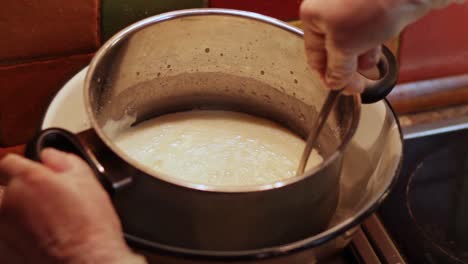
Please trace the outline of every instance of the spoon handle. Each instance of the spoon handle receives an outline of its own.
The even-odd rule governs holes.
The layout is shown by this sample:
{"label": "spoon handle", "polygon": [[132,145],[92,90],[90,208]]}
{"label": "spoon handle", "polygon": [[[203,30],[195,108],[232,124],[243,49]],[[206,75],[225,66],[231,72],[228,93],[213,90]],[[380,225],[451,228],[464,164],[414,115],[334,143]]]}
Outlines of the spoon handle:
{"label": "spoon handle", "polygon": [[318,117],[314,123],[312,128],[307,139],[305,148],[301,156],[301,159],[298,168],[296,172],[296,176],[303,175],[308,160],[312,150],[315,146],[317,142],[318,136],[323,128],[329,115],[331,112],[336,101],[342,90],[331,90],[327,96],[325,102],[320,111]]}

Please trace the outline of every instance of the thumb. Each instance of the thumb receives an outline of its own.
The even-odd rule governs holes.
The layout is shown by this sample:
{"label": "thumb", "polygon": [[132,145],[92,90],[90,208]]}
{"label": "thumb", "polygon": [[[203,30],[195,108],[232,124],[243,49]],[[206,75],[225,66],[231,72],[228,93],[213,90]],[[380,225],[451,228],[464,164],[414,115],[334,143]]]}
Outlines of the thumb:
{"label": "thumb", "polygon": [[327,47],[327,66],[325,79],[328,87],[331,89],[341,89],[347,86],[351,82],[353,75],[357,70],[357,55],[353,53],[347,52],[337,49],[333,47]]}

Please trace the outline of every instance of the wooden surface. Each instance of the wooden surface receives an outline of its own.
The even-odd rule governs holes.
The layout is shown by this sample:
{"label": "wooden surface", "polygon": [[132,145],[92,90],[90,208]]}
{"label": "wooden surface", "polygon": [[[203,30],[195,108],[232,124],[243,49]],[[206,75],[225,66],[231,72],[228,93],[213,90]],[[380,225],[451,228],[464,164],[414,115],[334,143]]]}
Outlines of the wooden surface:
{"label": "wooden surface", "polygon": [[399,84],[388,97],[395,109],[399,113],[414,113],[468,103],[468,36],[465,25],[468,24],[468,2],[461,5],[455,4],[446,9],[434,11],[419,21],[407,27],[401,35],[401,39],[399,51],[400,75]]}
{"label": "wooden surface", "polygon": [[[373,214],[364,221],[362,225],[362,228],[369,239],[373,247],[373,249],[386,263],[391,264],[405,264],[407,263],[403,258],[399,251],[399,250],[393,241],[390,235],[377,215],[378,214]],[[380,263],[380,259],[378,262],[364,262],[367,263]]]}
{"label": "wooden surface", "polygon": [[454,76],[430,80],[420,81],[409,83],[400,84],[395,87],[393,92],[388,97],[388,98],[392,105],[398,113],[411,113],[430,110],[442,107],[464,104],[468,103],[468,74],[464,75]]}
{"label": "wooden surface", "polygon": [[403,128],[410,128],[414,126],[426,125],[434,123],[446,122],[452,120],[457,120],[468,116],[468,104],[463,104],[465,105],[460,105],[442,108],[437,109],[432,111],[426,111],[414,113],[402,114],[399,115],[399,119],[400,123]]}

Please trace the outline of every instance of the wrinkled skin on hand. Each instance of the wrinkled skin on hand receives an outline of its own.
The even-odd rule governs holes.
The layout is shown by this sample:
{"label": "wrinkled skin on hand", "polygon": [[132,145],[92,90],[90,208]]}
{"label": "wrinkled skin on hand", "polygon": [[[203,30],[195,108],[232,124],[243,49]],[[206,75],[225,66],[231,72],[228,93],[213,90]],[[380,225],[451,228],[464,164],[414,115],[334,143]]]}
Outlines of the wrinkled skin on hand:
{"label": "wrinkled skin on hand", "polygon": [[145,263],[144,259],[130,251],[124,240],[120,223],[108,196],[97,181],[89,167],[79,157],[54,150],[49,149],[42,152],[41,158],[44,164],[37,163],[16,155],[8,155],[0,161],[0,183],[7,184],[0,210],[0,263]]}
{"label": "wrinkled skin on hand", "polygon": [[365,70],[375,66],[380,58],[380,49],[382,43],[398,34],[407,25],[428,13],[431,9],[445,6],[452,1],[446,0],[314,0],[304,0],[301,6],[300,13],[304,28],[305,47],[309,65],[311,69],[318,72],[327,86],[331,89],[343,89],[349,94],[362,92],[364,88],[364,77],[359,74],[357,70]]}

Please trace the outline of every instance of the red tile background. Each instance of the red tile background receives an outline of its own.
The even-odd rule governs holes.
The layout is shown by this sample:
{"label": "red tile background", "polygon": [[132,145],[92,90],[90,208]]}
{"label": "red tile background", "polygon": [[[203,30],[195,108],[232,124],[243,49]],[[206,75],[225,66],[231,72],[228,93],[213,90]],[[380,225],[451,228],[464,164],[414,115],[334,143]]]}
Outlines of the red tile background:
{"label": "red tile background", "polygon": [[28,60],[40,57],[48,57],[68,54],[83,53],[91,52],[96,50],[100,44],[99,29],[99,0],[1,0],[0,17],[0,32],[2,35],[0,42],[0,64],[10,63],[19,60]]}
{"label": "red tile background", "polygon": [[64,83],[80,70],[87,65],[94,54],[83,54],[49,60],[17,65],[4,66],[0,66],[0,147],[10,146],[24,143],[32,137],[38,128],[42,116],[54,94],[61,88]]}
{"label": "red tile background", "polygon": [[468,2],[461,5],[455,4],[445,9],[434,11],[421,20],[408,27],[403,33],[401,37],[400,50],[400,82],[407,82],[425,79],[431,79],[439,77],[468,73]]}

